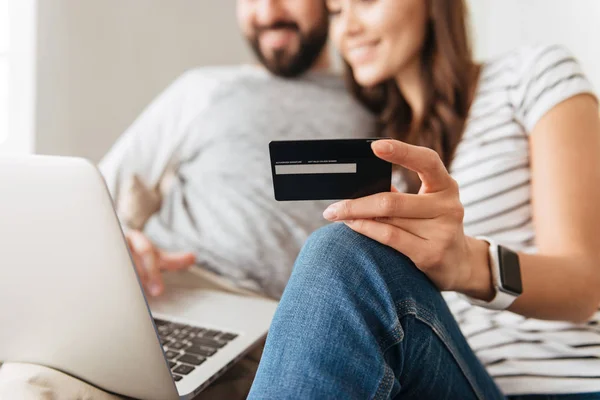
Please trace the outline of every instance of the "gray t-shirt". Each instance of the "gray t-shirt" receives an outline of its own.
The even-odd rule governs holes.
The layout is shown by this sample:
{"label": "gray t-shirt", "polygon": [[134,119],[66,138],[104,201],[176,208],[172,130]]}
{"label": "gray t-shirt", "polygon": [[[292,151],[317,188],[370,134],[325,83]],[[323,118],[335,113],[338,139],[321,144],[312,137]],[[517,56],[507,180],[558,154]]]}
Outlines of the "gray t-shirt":
{"label": "gray t-shirt", "polygon": [[280,79],[257,67],[239,67],[201,68],[186,73],[157,98],[117,143],[99,166],[116,201],[121,185],[132,174],[138,174],[147,185],[155,185],[166,165],[172,161],[178,165],[176,178],[158,213],[152,216],[145,226],[145,232],[161,249],[194,251],[200,265],[228,278],[240,286],[261,292],[272,297],[280,297],[290,274],[297,254],[309,234],[326,223],[321,214],[327,202],[281,202],[274,201],[268,143],[273,140],[287,140],[373,137],[374,122],[370,114],[348,95],[340,77],[322,73],[311,73],[297,79]]}

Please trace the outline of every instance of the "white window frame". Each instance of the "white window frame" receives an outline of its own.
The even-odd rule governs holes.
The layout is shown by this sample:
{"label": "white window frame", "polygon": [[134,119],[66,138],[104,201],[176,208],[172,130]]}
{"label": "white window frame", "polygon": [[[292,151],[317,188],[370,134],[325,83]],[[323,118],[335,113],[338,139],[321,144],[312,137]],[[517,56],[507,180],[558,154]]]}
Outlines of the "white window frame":
{"label": "white window frame", "polygon": [[8,55],[9,80],[8,89],[9,93],[8,102],[8,134],[6,138],[0,145],[0,154],[25,154],[34,152],[35,142],[35,113],[36,93],[35,89],[36,65],[36,44],[37,0],[8,0],[9,30],[9,48]]}

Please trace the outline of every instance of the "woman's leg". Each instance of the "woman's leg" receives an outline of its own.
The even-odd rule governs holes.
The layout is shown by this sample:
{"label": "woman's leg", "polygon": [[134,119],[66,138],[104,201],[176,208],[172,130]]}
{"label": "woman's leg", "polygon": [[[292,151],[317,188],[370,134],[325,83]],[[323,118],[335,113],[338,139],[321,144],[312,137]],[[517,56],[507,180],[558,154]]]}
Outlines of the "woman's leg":
{"label": "woman's leg", "polygon": [[469,347],[440,293],[409,259],[393,250],[354,232],[342,224],[334,224],[318,231],[310,237],[299,257],[272,324],[263,356],[250,395],[251,399],[385,399],[389,398],[412,399],[468,399],[491,400],[504,398]]}

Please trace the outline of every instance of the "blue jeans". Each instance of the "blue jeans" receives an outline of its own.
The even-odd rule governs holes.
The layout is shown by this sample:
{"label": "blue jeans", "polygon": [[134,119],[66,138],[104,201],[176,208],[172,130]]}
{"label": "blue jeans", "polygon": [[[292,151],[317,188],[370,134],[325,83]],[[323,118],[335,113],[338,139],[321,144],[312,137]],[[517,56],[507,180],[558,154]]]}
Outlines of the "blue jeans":
{"label": "blue jeans", "polygon": [[[273,321],[261,362],[249,398],[254,399],[379,399],[493,400],[505,398],[470,348],[440,293],[432,283],[408,258],[394,250],[356,233],[342,224],[333,224],[314,233],[303,248]],[[600,394],[591,397],[520,397],[524,399],[600,399]]]}

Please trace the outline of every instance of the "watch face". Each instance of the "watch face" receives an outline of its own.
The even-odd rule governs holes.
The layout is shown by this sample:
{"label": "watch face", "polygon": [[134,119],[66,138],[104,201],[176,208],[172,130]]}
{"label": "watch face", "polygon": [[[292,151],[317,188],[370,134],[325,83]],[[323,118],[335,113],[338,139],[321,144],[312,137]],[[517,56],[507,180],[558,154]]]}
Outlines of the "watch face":
{"label": "watch face", "polygon": [[505,248],[502,246],[498,246],[499,259],[500,263],[500,271],[502,287],[506,290],[518,295],[522,294],[522,286],[520,266],[518,254],[509,249]]}

